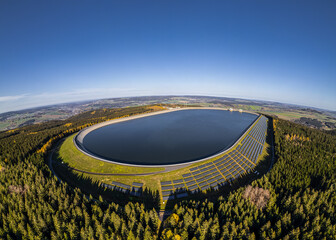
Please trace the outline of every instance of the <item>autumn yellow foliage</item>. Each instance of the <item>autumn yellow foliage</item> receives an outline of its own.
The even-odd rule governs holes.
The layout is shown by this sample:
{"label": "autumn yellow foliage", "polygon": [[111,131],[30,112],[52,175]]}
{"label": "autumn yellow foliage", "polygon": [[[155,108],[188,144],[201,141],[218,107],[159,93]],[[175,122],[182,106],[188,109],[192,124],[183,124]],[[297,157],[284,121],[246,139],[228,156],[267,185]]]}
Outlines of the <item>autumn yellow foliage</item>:
{"label": "autumn yellow foliage", "polygon": [[174,236],[174,234],[171,230],[165,229],[162,234],[162,239],[167,240],[179,240],[181,239],[180,235],[176,234]]}
{"label": "autumn yellow foliage", "polygon": [[164,107],[155,105],[155,106],[148,107],[150,108],[148,109],[155,110],[164,110],[165,108]]}
{"label": "autumn yellow foliage", "polygon": [[176,214],[174,213],[172,214],[165,220],[163,224],[164,224],[164,227],[172,226],[176,226],[178,224],[179,220],[179,216]]}
{"label": "autumn yellow foliage", "polygon": [[273,119],[273,126],[274,132],[276,129],[278,120],[277,119]]}
{"label": "autumn yellow foliage", "polygon": [[291,135],[288,134],[284,137],[286,137],[286,140],[291,141],[299,141],[303,142],[311,140],[309,138],[309,137],[300,136],[295,134],[291,134]]}
{"label": "autumn yellow foliage", "polygon": [[73,133],[78,131],[89,126],[93,125],[93,123],[87,123],[89,124],[82,125],[78,127],[74,128],[68,129],[48,140],[37,152],[38,153],[46,153],[55,141],[60,139],[64,137],[65,135]]}
{"label": "autumn yellow foliage", "polygon": [[179,216],[177,214],[173,213],[171,216],[173,219],[174,217],[175,222],[178,223],[179,221]]}

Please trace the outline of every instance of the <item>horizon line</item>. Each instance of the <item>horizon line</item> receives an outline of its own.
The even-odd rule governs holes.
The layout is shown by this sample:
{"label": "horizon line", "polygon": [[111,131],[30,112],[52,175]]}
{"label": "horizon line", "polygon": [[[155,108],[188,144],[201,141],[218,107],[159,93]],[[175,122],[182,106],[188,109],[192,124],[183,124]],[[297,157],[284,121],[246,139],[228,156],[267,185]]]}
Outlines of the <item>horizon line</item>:
{"label": "horizon line", "polygon": [[293,103],[289,103],[277,101],[257,99],[252,98],[236,97],[232,97],[213,95],[184,94],[180,95],[176,94],[167,94],[163,95],[141,95],[127,96],[119,97],[99,98],[95,98],[83,100],[64,102],[57,103],[53,104],[41,105],[33,107],[24,108],[16,110],[8,111],[4,112],[0,112],[0,115],[5,114],[14,113],[22,111],[34,110],[34,109],[51,107],[61,105],[65,105],[78,103],[91,102],[102,100],[118,99],[129,98],[133,98],[140,97],[138,98],[153,97],[205,97],[212,98],[210,97],[217,98],[238,99],[245,100],[263,102],[275,103],[285,105],[291,105],[297,107],[302,107],[314,109],[317,109],[330,112],[336,112],[336,110],[334,110],[323,108],[297,104]]}

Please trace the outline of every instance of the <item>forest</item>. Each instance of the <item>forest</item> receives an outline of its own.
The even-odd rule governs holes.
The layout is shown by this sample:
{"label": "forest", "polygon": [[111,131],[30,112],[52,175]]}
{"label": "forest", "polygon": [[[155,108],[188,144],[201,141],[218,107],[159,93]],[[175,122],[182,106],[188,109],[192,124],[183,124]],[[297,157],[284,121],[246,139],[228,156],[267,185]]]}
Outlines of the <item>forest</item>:
{"label": "forest", "polygon": [[[273,167],[267,174],[249,184],[222,196],[215,200],[185,200],[175,205],[170,216],[162,223],[159,218],[156,209],[152,206],[150,196],[137,200],[118,195],[110,199],[85,193],[81,189],[68,185],[65,181],[59,182],[46,165],[48,153],[59,140],[90,125],[111,119],[159,110],[161,106],[143,106],[113,109],[104,109],[86,112],[64,120],[52,121],[0,132],[0,239],[336,239],[336,220],[335,216],[336,200],[336,137],[334,133],[310,128],[294,123],[278,119],[273,119],[275,150],[275,162]],[[87,180],[85,184],[96,184]]]}

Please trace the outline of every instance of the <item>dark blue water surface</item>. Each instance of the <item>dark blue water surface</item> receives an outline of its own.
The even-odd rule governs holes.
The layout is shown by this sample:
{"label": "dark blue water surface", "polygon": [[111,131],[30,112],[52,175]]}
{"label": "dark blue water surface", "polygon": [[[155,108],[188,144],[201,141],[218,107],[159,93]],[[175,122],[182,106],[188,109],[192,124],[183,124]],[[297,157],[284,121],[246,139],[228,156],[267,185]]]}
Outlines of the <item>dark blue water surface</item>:
{"label": "dark blue water surface", "polygon": [[257,116],[252,114],[226,111],[220,110],[195,109],[191,110],[183,110],[141,118],[108,125],[92,131],[85,136],[83,142],[86,149],[95,155],[108,160],[118,161],[123,163],[152,165],[171,164],[182,163],[207,157],[226,149],[230,147],[244,132],[255,120]]}

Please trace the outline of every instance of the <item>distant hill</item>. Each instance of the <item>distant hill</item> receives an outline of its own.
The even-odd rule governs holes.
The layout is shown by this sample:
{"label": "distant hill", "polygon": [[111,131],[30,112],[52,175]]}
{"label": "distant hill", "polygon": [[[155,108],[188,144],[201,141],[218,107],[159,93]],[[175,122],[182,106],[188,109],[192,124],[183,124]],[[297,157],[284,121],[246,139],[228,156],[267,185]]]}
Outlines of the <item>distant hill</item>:
{"label": "distant hill", "polygon": [[163,103],[171,104],[196,105],[229,108],[233,108],[263,113],[299,123],[308,126],[316,128],[329,130],[336,128],[336,112],[313,108],[275,102],[222,97],[196,96],[146,96],[142,97],[135,97],[115,98],[77,102],[62,104],[41,107],[4,113],[0,114],[0,131],[8,130],[20,127],[52,120],[63,120],[82,112],[98,109],[109,108],[116,108],[134,106]]}

